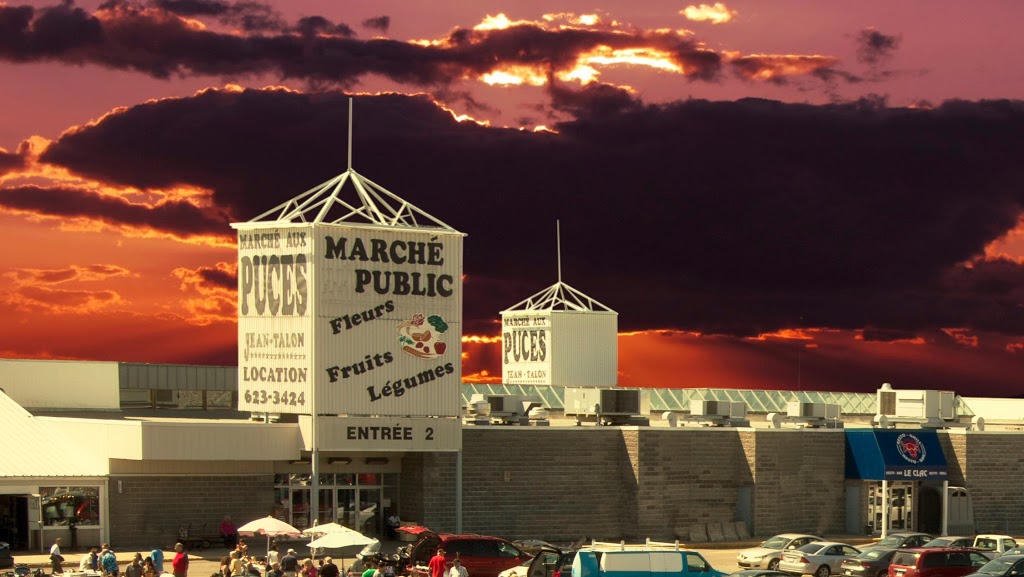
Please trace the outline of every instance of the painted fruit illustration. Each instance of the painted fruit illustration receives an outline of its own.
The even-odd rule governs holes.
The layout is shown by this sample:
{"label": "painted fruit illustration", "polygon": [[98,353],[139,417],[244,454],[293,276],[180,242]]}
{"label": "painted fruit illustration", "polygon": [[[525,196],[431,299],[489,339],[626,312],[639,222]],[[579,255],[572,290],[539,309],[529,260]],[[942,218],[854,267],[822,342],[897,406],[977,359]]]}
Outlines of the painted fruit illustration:
{"label": "painted fruit illustration", "polygon": [[418,358],[429,359],[437,358],[445,353],[447,349],[446,343],[441,340],[441,336],[448,330],[448,324],[438,315],[426,316],[422,314],[415,314],[411,319],[401,322],[396,326],[403,351]]}

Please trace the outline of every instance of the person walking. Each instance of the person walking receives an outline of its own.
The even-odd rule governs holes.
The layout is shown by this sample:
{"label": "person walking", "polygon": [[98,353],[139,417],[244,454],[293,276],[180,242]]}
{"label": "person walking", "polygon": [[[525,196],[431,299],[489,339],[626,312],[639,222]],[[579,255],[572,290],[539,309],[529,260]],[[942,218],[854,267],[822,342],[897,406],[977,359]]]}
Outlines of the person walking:
{"label": "person walking", "polygon": [[164,553],[160,547],[154,547],[150,554],[153,564],[158,575],[162,575],[164,571]]}
{"label": "person walking", "polygon": [[107,577],[118,577],[119,573],[119,568],[115,554],[108,548],[104,548],[99,557],[100,569],[101,573]]}
{"label": "person walking", "polygon": [[61,554],[60,546],[62,543],[62,538],[57,536],[50,550],[50,558],[52,573],[55,574],[63,574],[62,562],[65,560]]}
{"label": "person walking", "polygon": [[457,557],[453,560],[451,569],[449,570],[448,577],[469,577],[468,571],[461,565],[461,561],[459,557]]}
{"label": "person walking", "polygon": [[447,567],[447,563],[445,559],[445,550],[439,548],[434,556],[429,560],[428,565],[430,571],[431,577],[445,577]]}
{"label": "person walking", "polygon": [[80,561],[79,568],[79,572],[94,571],[98,571],[99,567],[98,562],[98,554],[99,552],[97,548],[92,547],[86,555],[84,555]]}
{"label": "person walking", "polygon": [[188,554],[184,550],[183,544],[179,542],[175,544],[174,548],[175,552],[175,556],[172,560],[172,572],[175,577],[187,577],[189,564]]}
{"label": "person walking", "polygon": [[324,559],[324,563],[320,570],[320,577],[340,577],[340,571],[338,567],[333,563],[332,557],[327,557]]}
{"label": "person walking", "polygon": [[285,577],[296,577],[299,567],[299,563],[294,549],[289,548],[285,556],[281,558],[280,563],[281,570],[283,571]]}
{"label": "person walking", "polygon": [[237,545],[239,536],[235,525],[232,521],[230,515],[225,515],[219,526],[219,532],[221,537],[222,537],[225,548],[229,549],[234,549]]}
{"label": "person walking", "polygon": [[126,568],[124,573],[124,577],[143,577],[144,570],[141,554],[137,553],[130,563]]}

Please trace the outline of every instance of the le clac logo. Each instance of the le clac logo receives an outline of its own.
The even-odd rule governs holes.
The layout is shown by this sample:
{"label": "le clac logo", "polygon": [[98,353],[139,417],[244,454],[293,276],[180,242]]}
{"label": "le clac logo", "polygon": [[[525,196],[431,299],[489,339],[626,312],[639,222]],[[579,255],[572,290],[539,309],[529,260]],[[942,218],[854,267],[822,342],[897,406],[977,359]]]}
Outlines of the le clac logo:
{"label": "le clac logo", "polygon": [[442,339],[442,335],[447,332],[449,327],[446,321],[439,315],[426,316],[422,314],[415,314],[412,318],[401,322],[396,327],[399,334],[398,340],[404,352],[415,357],[423,359],[433,359],[444,355],[447,349],[447,345]]}

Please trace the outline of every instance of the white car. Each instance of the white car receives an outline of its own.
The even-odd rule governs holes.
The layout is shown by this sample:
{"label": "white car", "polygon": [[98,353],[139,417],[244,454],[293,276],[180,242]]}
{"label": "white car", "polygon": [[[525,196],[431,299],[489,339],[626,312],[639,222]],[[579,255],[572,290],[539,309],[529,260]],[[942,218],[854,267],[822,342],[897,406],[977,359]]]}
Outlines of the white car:
{"label": "white car", "polygon": [[773,570],[777,570],[783,550],[796,549],[811,542],[824,541],[821,537],[806,534],[792,533],[783,533],[770,538],[756,547],[743,550],[737,556],[737,565],[741,568],[763,568]]}
{"label": "white car", "polygon": [[842,561],[847,558],[854,557],[860,554],[860,550],[848,544],[833,542],[812,542],[797,549],[784,551],[778,567],[779,570],[793,575],[812,575],[816,577],[828,577],[833,573],[840,574]]}

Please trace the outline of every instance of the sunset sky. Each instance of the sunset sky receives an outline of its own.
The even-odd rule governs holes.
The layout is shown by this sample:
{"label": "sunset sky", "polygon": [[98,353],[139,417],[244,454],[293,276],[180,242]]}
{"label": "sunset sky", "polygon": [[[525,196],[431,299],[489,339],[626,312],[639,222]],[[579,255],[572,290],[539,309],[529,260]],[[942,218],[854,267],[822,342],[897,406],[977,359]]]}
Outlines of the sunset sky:
{"label": "sunset sky", "polygon": [[112,0],[105,2],[0,2],[0,316],[0,357],[233,365],[237,363],[235,222],[247,220],[346,170],[347,97],[354,94],[353,168],[465,234],[464,381],[501,382],[498,313],[557,281],[555,221],[561,222],[563,281],[619,312],[619,385],[873,391],[886,381],[899,388],[944,389],[970,396],[1024,395],[1024,121],[1024,2],[753,0],[708,4],[662,1],[345,0],[333,1]]}

